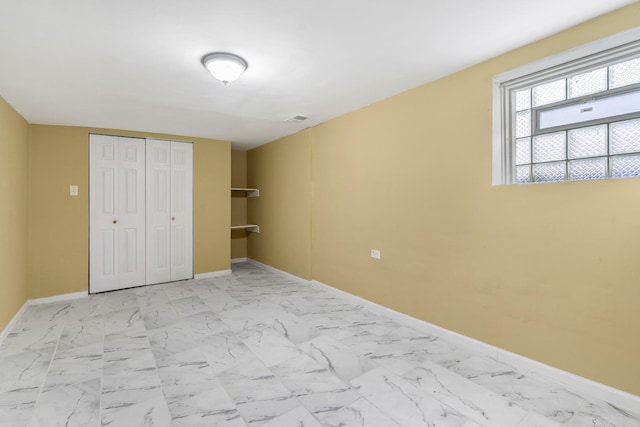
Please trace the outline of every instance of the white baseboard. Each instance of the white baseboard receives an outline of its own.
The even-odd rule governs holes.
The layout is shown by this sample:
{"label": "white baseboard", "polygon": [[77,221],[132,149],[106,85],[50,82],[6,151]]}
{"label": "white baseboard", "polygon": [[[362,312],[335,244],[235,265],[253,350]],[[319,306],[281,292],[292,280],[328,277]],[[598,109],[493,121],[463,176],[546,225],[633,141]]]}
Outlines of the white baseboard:
{"label": "white baseboard", "polygon": [[285,276],[289,279],[305,285],[310,285],[311,281],[304,279],[284,271],[252,259],[248,258],[248,262],[261,267],[272,272]]}
{"label": "white baseboard", "polygon": [[636,414],[640,414],[640,396],[635,395],[563,370],[506,350],[498,348],[498,355],[497,359],[513,366],[519,367],[544,376],[583,394],[609,403],[617,407],[625,409]]}
{"label": "white baseboard", "polygon": [[228,269],[227,270],[223,270],[211,272],[196,274],[195,273],[194,279],[214,278],[217,277],[229,275],[232,273],[232,270]]}
{"label": "white baseboard", "polygon": [[0,346],[3,344],[6,337],[14,327],[18,320],[26,310],[29,305],[29,301],[28,299],[16,313],[5,327],[0,334]]}
{"label": "white baseboard", "polygon": [[249,260],[250,259],[246,257],[243,257],[239,258],[235,258],[231,259],[231,262],[232,264],[237,263],[248,262]]}
{"label": "white baseboard", "polygon": [[83,298],[88,296],[88,291],[82,291],[80,292],[70,293],[64,294],[48,297],[41,298],[28,300],[29,305],[38,305],[42,304],[58,302]]}
{"label": "white baseboard", "polygon": [[13,317],[11,320],[0,333],[0,344],[1,346],[7,336],[13,328],[20,317],[22,316],[29,306],[77,299],[89,296],[88,295],[87,291],[70,293],[49,297],[27,300]]}
{"label": "white baseboard", "polygon": [[602,400],[618,407],[640,414],[640,397],[554,367],[545,364],[526,357],[477,340],[407,315],[317,281],[312,279],[311,286],[316,288],[325,290],[336,295],[368,309],[373,312],[390,318],[399,323],[419,330],[425,333],[438,336],[473,353],[488,356],[520,369],[542,375],[570,388],[586,396]]}

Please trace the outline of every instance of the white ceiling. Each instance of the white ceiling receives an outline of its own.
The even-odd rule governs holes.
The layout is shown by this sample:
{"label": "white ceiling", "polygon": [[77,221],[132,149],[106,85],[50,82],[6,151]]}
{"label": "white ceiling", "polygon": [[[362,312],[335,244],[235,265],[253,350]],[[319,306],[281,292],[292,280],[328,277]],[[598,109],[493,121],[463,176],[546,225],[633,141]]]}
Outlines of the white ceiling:
{"label": "white ceiling", "polygon": [[[248,149],[317,124],[472,65],[635,1],[629,0],[225,0],[0,0],[0,95],[31,123],[83,126],[156,132],[233,141],[234,149]],[[214,79],[200,63],[205,54],[217,51],[233,52],[248,60],[249,70],[236,82],[225,86]],[[299,114],[311,117],[303,123],[284,122],[287,118]]]}

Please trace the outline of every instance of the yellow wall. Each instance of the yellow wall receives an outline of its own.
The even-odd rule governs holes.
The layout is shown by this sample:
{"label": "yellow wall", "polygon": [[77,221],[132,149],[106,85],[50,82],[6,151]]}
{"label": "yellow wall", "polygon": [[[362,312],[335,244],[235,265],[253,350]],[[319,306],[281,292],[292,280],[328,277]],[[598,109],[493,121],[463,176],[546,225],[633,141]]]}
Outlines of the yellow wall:
{"label": "yellow wall", "polygon": [[[638,25],[640,21],[640,4],[636,3],[536,43],[249,152],[249,184],[265,191],[259,202],[249,206],[249,219],[264,227],[260,234],[249,241],[249,256],[299,276],[312,278],[429,322],[565,370],[640,395],[640,369],[637,362],[640,351],[640,295],[637,238],[640,234],[640,179],[612,180],[491,187],[492,107],[492,77],[520,65]],[[382,260],[370,259],[370,249],[381,249]],[[308,238],[312,243],[312,263],[307,260]],[[308,186],[313,188],[313,200],[308,200]],[[311,216],[312,232],[305,235]],[[312,177],[308,174],[311,151]]]}
{"label": "yellow wall", "polygon": [[294,135],[249,151],[247,159],[248,186],[260,189],[260,197],[248,199],[248,223],[260,225],[260,234],[249,233],[248,254],[251,258],[306,279],[311,279],[311,130],[305,130]]}
{"label": "yellow wall", "polygon": [[[230,256],[229,239],[230,207],[229,189],[230,185],[230,143],[206,139],[125,131],[59,126],[30,125],[30,144],[28,238],[29,247],[28,290],[29,299],[88,290],[88,136],[90,132],[132,136],[145,136],[169,139],[194,141],[194,256],[195,274],[228,269]],[[69,197],[69,188],[71,184],[79,186],[79,197]]]}
{"label": "yellow wall", "polygon": [[27,299],[27,247],[28,167],[28,123],[0,96],[0,332],[4,329]]}
{"label": "yellow wall", "polygon": [[[231,150],[231,187],[247,188],[247,151]],[[236,225],[247,224],[247,199],[245,194],[240,192],[231,192],[231,224]],[[231,233],[231,259],[247,257],[247,231],[243,230],[233,230]]]}

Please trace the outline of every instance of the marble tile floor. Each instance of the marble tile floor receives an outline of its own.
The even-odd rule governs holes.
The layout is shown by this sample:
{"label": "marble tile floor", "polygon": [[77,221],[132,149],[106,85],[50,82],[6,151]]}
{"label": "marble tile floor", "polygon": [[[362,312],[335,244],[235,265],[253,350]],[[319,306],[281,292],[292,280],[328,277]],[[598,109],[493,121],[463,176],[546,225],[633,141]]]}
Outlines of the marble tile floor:
{"label": "marble tile floor", "polygon": [[250,263],[234,264],[232,275],[123,290],[70,301],[29,306],[0,347],[0,425],[38,427],[69,426],[192,426],[331,427],[368,426],[375,427],[460,426],[465,427],[640,426],[640,416],[603,402],[590,399],[535,373],[522,371],[485,356],[471,354],[435,336],[425,334],[330,294]]}

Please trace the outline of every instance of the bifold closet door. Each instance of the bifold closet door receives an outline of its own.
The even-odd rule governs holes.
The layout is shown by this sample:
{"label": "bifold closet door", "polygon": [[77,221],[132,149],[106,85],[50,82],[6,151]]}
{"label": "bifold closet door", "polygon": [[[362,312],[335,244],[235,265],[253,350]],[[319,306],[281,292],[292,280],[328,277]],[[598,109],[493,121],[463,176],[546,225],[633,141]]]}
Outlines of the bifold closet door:
{"label": "bifold closet door", "polygon": [[147,238],[146,267],[146,284],[151,284],[193,278],[192,232],[193,227],[192,212],[192,177],[193,163],[192,144],[165,140],[147,139],[146,151],[147,199],[147,213],[146,234]]}
{"label": "bifold closet door", "polygon": [[125,288],[144,284],[145,278],[145,140],[138,138],[117,137],[91,134],[90,139],[90,268],[89,292],[93,293]]}

